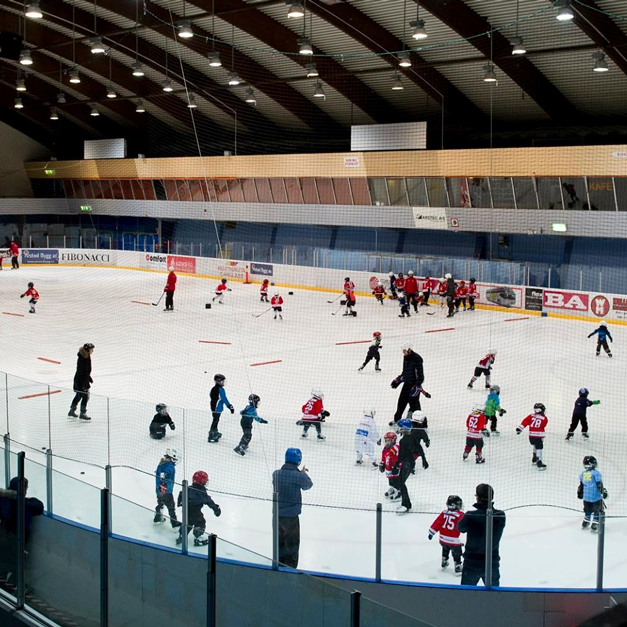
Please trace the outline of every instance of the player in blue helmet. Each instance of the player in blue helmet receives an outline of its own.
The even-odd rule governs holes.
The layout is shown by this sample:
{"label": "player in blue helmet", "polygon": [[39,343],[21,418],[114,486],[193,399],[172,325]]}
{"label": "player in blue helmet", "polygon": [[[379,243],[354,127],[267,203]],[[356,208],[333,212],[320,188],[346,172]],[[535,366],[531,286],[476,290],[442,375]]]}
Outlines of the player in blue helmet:
{"label": "player in blue helmet", "polygon": [[587,413],[587,408],[591,406],[600,404],[600,400],[592,401],[588,399],[589,391],[586,387],[579,390],[579,395],[575,403],[570,426],[566,437],[566,441],[570,441],[573,437],[578,425],[581,424],[582,430],[582,435],[585,439],[589,438],[588,432]]}
{"label": "player in blue helmet", "polygon": [[612,354],[607,342],[607,338],[613,343],[613,339],[605,323],[601,323],[598,328],[588,335],[588,339],[589,338],[596,334],[597,336],[596,356],[600,355],[601,348],[603,348],[607,355],[611,358]]}

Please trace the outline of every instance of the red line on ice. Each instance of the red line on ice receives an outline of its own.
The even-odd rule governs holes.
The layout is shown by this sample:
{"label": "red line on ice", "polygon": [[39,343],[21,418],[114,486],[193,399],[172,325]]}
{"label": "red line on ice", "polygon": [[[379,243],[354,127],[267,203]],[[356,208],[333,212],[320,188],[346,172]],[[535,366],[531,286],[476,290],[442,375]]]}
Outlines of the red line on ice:
{"label": "red line on ice", "polygon": [[281,363],[283,361],[281,360],[272,360],[274,361],[261,362],[250,364],[250,366],[257,366],[271,364],[277,363]]}
{"label": "red line on ice", "polygon": [[50,395],[62,392],[62,390],[53,390],[49,392],[35,393],[37,394],[35,394],[18,397],[18,400],[26,399]]}
{"label": "red line on ice", "polygon": [[37,359],[42,361],[51,363],[56,364],[62,364],[60,363],[62,362],[53,360],[46,358],[38,357]]}
{"label": "red line on ice", "polygon": [[427,333],[433,333],[437,332],[450,331],[455,330],[455,328],[444,328],[442,329],[428,330],[424,332]]}
{"label": "red line on ice", "polygon": [[197,342],[201,343],[214,344],[227,345],[231,345],[231,343],[229,342],[212,341],[200,340]]}
{"label": "red line on ice", "polygon": [[368,343],[372,341],[370,340],[362,340],[358,341],[354,341],[340,342],[336,342],[336,345],[347,345],[351,344]]}
{"label": "red line on ice", "polygon": [[24,317],[24,314],[13,313],[7,312],[1,312],[6,315],[15,316]]}
{"label": "red line on ice", "polygon": [[505,319],[504,322],[517,321],[522,320],[526,320],[530,318],[528,317],[518,317],[520,318]]}
{"label": "red line on ice", "polygon": [[131,300],[131,303],[146,305],[150,305],[151,304],[147,302]]}

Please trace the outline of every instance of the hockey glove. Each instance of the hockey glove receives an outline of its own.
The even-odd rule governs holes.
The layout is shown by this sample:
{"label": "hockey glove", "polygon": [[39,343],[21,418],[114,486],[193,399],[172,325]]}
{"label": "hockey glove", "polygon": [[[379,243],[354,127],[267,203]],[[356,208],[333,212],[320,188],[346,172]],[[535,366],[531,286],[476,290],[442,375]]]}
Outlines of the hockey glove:
{"label": "hockey glove", "polygon": [[602,402],[599,400],[595,400],[597,401],[592,401],[592,405],[598,405]]}
{"label": "hockey glove", "polygon": [[603,499],[607,499],[608,497],[608,493],[606,489],[604,488],[603,487],[602,494]]}
{"label": "hockey glove", "polygon": [[169,425],[171,430],[175,430],[175,425],[172,421],[172,423],[169,424],[171,425]]}
{"label": "hockey glove", "polygon": [[381,446],[381,439],[378,439],[377,442],[377,446]]}
{"label": "hockey glove", "polygon": [[499,412],[499,416],[501,417],[507,413],[505,409],[500,409]]}
{"label": "hockey glove", "polygon": [[320,415],[322,419],[326,419],[325,418],[330,416],[330,412],[326,411],[328,410],[323,410]]}
{"label": "hockey glove", "polygon": [[486,430],[488,429],[483,429],[485,430],[482,430],[482,434],[485,438],[489,438],[490,436],[490,431]]}
{"label": "hockey glove", "polygon": [[218,517],[221,515],[221,510],[219,506],[220,505],[216,505],[214,510],[214,514],[217,518]]}
{"label": "hockey glove", "polygon": [[613,343],[613,339],[611,337],[609,338],[611,343]]}
{"label": "hockey glove", "polygon": [[391,386],[394,390],[395,389],[400,386],[401,382],[402,382],[402,378],[403,377],[399,376],[392,381]]}
{"label": "hockey glove", "polygon": [[427,399],[429,399],[433,396],[431,394],[423,390],[422,391],[424,395]]}
{"label": "hockey glove", "polygon": [[268,421],[262,418],[258,421],[262,424],[268,424]]}
{"label": "hockey glove", "polygon": [[180,491],[177,500],[177,507],[182,507],[182,503],[183,495],[182,491]]}
{"label": "hockey glove", "polygon": [[20,295],[20,298],[24,298],[25,294],[21,294],[23,295]]}
{"label": "hockey glove", "polygon": [[583,484],[580,483],[577,489],[577,498],[579,499],[583,499]]}
{"label": "hockey glove", "polygon": [[93,383],[93,380],[90,375],[89,380],[90,381],[88,382]]}
{"label": "hockey glove", "polygon": [[434,534],[430,532],[428,534],[428,539],[431,540],[432,540],[435,534]]}
{"label": "hockey glove", "polygon": [[234,414],[234,410],[235,411],[233,406],[231,405],[229,405],[228,408],[230,410],[231,414]]}
{"label": "hockey glove", "polygon": [[522,429],[518,428],[516,428],[516,432],[518,436],[519,435],[522,433]]}
{"label": "hockey glove", "polygon": [[379,465],[379,471],[382,473],[386,472],[385,471],[385,464],[384,462],[380,462]]}
{"label": "hockey glove", "polygon": [[429,448],[430,446],[430,440],[426,440],[425,443],[426,448]]}
{"label": "hockey glove", "polygon": [[301,419],[302,420],[298,420],[296,423],[297,426],[304,426],[304,424],[305,424],[303,420]]}
{"label": "hockey glove", "polygon": [[164,496],[167,492],[167,485],[164,483],[160,483],[159,486],[159,494],[160,496]]}
{"label": "hockey glove", "polygon": [[414,397],[419,396],[422,390],[422,387],[418,385],[415,385],[411,388],[410,393],[410,397]]}

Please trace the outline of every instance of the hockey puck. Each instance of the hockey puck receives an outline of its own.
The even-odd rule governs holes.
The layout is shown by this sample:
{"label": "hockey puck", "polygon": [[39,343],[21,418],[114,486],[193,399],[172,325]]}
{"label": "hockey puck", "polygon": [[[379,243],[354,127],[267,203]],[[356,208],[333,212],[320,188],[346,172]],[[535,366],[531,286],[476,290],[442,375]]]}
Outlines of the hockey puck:
{"label": "hockey puck", "polygon": [[210,303],[206,303],[205,306],[206,309],[211,309],[211,305]]}
{"label": "hockey puck", "polygon": [[80,474],[83,475],[86,473],[83,471],[81,471]]}
{"label": "hockey puck", "polygon": [[290,291],[289,290],[288,295],[294,295],[294,292]]}

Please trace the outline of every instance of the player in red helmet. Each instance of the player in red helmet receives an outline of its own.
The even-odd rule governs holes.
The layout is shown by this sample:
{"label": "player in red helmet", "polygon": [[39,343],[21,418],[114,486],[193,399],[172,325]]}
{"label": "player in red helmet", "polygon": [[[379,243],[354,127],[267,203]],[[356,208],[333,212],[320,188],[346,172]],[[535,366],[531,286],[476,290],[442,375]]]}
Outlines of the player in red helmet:
{"label": "player in red helmet", "polygon": [[379,351],[381,347],[381,333],[376,330],[373,334],[373,343],[369,346],[366,358],[363,364],[359,367],[358,371],[362,371],[369,362],[374,359],[375,361],[375,371],[380,372],[381,370],[379,366],[380,360],[380,356]]}
{"label": "player in red helmet", "polygon": [[[202,512],[202,508],[205,504],[212,509],[216,517],[221,516],[221,509],[206,492],[206,485],[208,481],[208,474],[204,471],[200,470],[195,472],[192,478],[192,484],[188,489],[188,525],[187,529],[181,526],[179,535],[176,541],[178,545],[182,544],[183,538],[183,534],[188,534],[190,529],[193,529],[194,541],[194,546],[203,546],[208,544],[208,538],[201,538],[205,533],[206,525],[206,521]],[[183,502],[183,492],[180,492],[178,498],[177,505],[182,508]]]}

